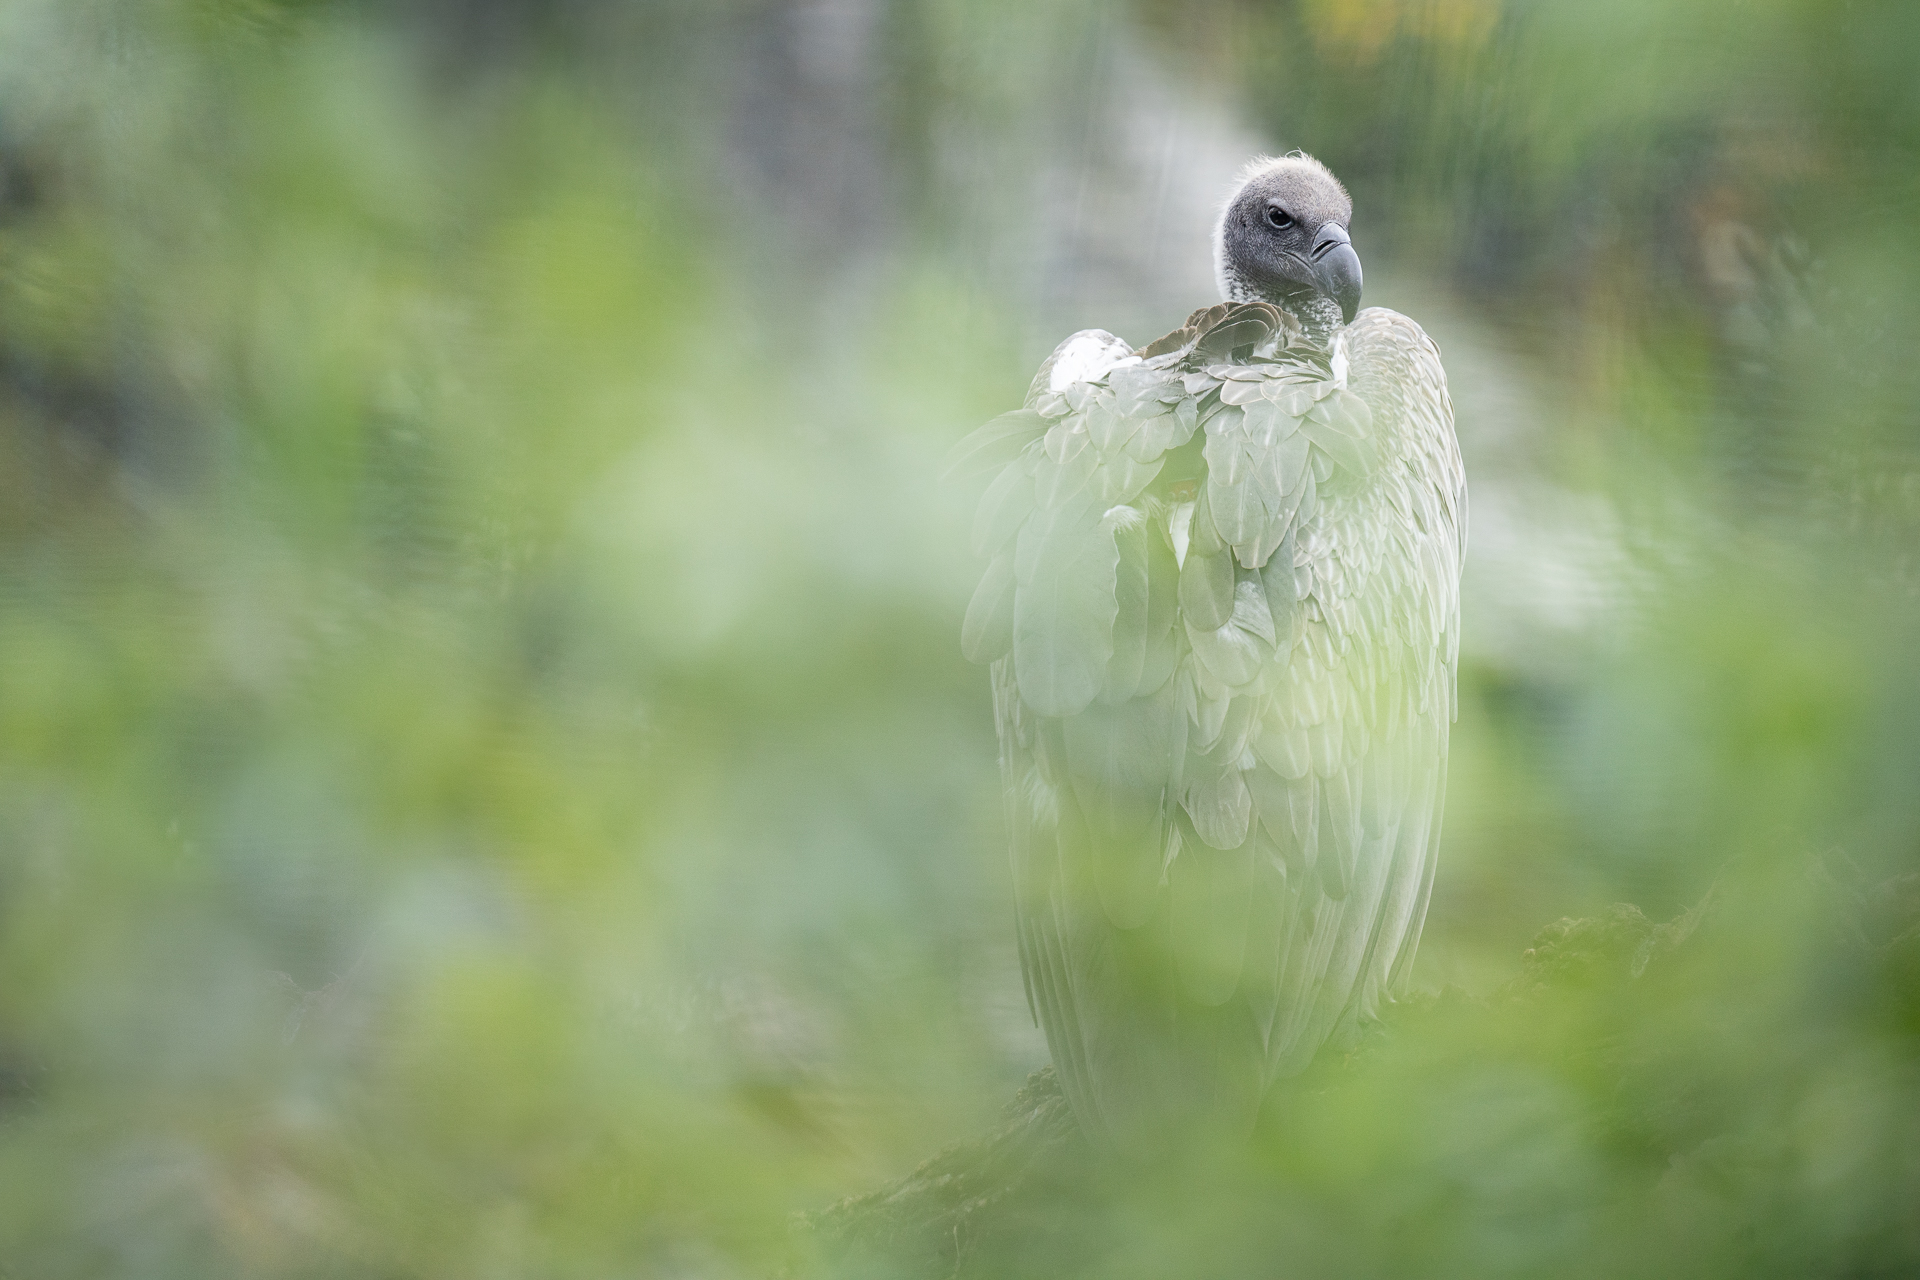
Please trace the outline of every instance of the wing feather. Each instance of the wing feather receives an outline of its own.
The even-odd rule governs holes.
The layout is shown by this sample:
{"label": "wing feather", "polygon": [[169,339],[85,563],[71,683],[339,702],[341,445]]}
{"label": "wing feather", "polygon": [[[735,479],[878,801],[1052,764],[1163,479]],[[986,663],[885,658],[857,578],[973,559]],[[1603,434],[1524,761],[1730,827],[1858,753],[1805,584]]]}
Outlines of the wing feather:
{"label": "wing feather", "polygon": [[1164,827],[1175,731],[1170,708],[1172,694],[1169,688],[1153,698],[1133,699],[1117,706],[1096,704],[1065,722],[1063,735],[1073,796],[1090,838],[1094,884],[1107,916],[1117,928],[1130,929],[1145,923],[1155,909],[1166,839]]}
{"label": "wing feather", "polygon": [[1007,653],[1012,644],[1015,589],[1012,551],[1003,551],[990,565],[970,602],[963,621],[961,640],[963,653],[970,661],[984,665],[996,661]]}
{"label": "wing feather", "polygon": [[1111,633],[1113,647],[1101,696],[1102,701],[1112,704],[1126,703],[1140,690],[1152,637],[1151,543],[1154,537],[1143,517],[1135,519],[1131,513],[1115,522],[1114,537],[1117,548],[1115,594],[1116,611]]}
{"label": "wing feather", "polygon": [[1077,501],[1037,512],[1019,532],[1015,562],[1015,592],[1011,645],[1018,683],[1023,698],[1043,716],[1070,716],[1086,708],[1102,687],[1113,648],[1112,630],[1117,610],[1115,594],[1119,551],[1110,529],[1094,516],[1091,502]]}
{"label": "wing feather", "polygon": [[961,440],[948,454],[943,467],[943,480],[962,480],[996,472],[1019,456],[1029,443],[1041,436],[1047,429],[1046,419],[1029,408],[1000,415]]}
{"label": "wing feather", "polygon": [[976,555],[993,555],[1012,539],[1033,511],[1035,504],[1033,477],[1025,466],[1009,465],[1004,467],[986,491],[977,510],[973,528],[973,548]]}

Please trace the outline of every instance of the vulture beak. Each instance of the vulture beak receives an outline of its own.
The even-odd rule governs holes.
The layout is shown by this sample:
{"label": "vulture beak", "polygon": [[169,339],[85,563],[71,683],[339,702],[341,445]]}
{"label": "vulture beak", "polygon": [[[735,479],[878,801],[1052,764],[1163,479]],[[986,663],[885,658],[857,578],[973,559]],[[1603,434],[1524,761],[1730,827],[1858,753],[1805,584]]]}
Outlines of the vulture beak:
{"label": "vulture beak", "polygon": [[1320,229],[1311,251],[1313,270],[1323,292],[1339,304],[1344,323],[1351,323],[1356,313],[1362,290],[1362,267],[1347,232],[1336,224],[1329,222]]}

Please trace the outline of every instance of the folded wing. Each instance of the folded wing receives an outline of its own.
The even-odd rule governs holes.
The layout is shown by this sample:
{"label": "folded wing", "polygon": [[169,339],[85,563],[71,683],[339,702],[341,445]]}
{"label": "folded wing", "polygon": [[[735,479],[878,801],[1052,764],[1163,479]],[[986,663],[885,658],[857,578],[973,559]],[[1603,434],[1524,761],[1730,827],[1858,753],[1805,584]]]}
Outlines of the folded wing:
{"label": "folded wing", "polygon": [[993,472],[974,527],[975,548],[991,560],[962,631],[968,657],[992,665],[1028,992],[1072,1104],[1091,1133],[1118,1133],[1177,1098],[1249,1119],[1268,1082],[1302,1067],[1336,1028],[1365,1014],[1406,972],[1431,881],[1451,712],[1464,499],[1439,353],[1412,322],[1379,309],[1362,313],[1331,354],[1306,345],[1289,319],[1265,304],[1221,305],[1137,353],[1098,330],[1072,337],[1042,367],[1023,410],[997,419],[954,450],[954,469]]}

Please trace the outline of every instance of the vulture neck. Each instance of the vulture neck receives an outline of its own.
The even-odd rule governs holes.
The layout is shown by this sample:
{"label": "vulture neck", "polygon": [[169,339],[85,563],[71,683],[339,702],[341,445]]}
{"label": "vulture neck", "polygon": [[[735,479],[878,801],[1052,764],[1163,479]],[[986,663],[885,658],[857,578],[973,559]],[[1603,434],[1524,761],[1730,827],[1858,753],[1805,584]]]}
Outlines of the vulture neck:
{"label": "vulture neck", "polygon": [[1301,293],[1279,294],[1266,292],[1255,286],[1236,270],[1229,268],[1224,275],[1224,300],[1230,302],[1266,302],[1289,315],[1301,325],[1307,337],[1316,344],[1328,350],[1332,350],[1334,333],[1345,325],[1338,304],[1322,295]]}

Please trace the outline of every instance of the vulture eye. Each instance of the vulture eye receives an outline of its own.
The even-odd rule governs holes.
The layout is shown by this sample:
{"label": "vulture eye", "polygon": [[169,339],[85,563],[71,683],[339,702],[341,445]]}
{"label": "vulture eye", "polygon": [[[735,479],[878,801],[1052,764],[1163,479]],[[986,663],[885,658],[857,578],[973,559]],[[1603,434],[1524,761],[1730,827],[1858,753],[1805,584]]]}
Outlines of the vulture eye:
{"label": "vulture eye", "polygon": [[1294,224],[1294,219],[1283,209],[1277,205],[1270,205],[1267,210],[1267,222],[1276,229],[1284,229],[1290,227]]}

